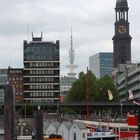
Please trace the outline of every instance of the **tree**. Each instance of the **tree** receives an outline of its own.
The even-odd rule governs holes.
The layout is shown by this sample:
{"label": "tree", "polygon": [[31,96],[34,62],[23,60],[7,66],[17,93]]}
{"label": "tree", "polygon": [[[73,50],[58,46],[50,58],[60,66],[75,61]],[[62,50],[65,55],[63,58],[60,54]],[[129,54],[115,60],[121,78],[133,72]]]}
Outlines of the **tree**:
{"label": "tree", "polygon": [[119,99],[118,91],[117,90],[117,86],[116,88],[114,81],[108,76],[106,75],[99,80],[98,81],[97,86],[98,84],[98,91],[99,97],[98,95],[98,100],[109,100],[108,94],[108,90],[110,90],[112,92],[113,96],[113,101],[118,101]]}
{"label": "tree", "polygon": [[60,113],[63,114],[75,114],[77,113],[72,110],[72,109],[65,107],[63,108],[61,108]]}
{"label": "tree", "polygon": [[33,115],[33,107],[31,103],[26,103],[28,104],[24,104],[20,111],[22,115]]}
{"label": "tree", "polygon": [[[72,88],[71,88],[67,97],[66,100],[71,101],[85,101],[86,99],[86,74],[83,73],[85,72],[80,72],[77,80],[72,84]],[[96,89],[97,91],[96,84],[96,78],[94,74],[90,71],[88,71],[88,88],[89,100],[92,101],[94,100],[94,97],[96,97]]]}
{"label": "tree", "polygon": [[[103,78],[99,79],[96,78],[94,74],[90,71],[88,71],[88,89],[89,101],[97,100],[100,101],[109,101],[108,92],[106,91],[110,90],[112,92],[113,96],[113,101],[118,101],[119,99],[118,92],[113,80],[108,76],[104,76]],[[86,99],[86,74],[83,73],[85,72],[80,72],[78,78],[72,85],[72,87],[69,92],[66,98],[66,101],[85,101]]]}

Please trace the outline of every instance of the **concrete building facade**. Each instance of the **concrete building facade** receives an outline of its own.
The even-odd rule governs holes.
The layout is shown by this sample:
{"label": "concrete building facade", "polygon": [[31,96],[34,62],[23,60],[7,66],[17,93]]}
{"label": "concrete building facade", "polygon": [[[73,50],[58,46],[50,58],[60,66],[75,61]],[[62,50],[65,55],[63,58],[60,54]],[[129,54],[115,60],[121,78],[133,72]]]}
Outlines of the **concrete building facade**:
{"label": "concrete building facade", "polygon": [[[60,77],[59,79],[60,71],[59,51],[59,41],[57,40],[56,42],[48,41],[42,41],[42,36],[40,37],[33,37],[31,42],[24,41],[24,98],[26,102],[30,102],[34,104],[43,103],[49,103],[51,104],[59,102],[60,98]],[[54,109],[49,109],[52,110]]]}
{"label": "concrete building facade", "polygon": [[121,73],[120,74],[118,73],[115,78],[117,85],[118,91],[121,97],[121,101],[128,101],[129,99],[129,92],[132,92],[134,100],[135,99],[140,99],[140,63],[136,63],[138,64],[130,64],[121,65],[119,66],[117,71]]}
{"label": "concrete building facade", "polygon": [[[0,85],[3,85],[7,83],[7,69],[0,69]],[[4,103],[4,89],[0,89],[0,103]]]}
{"label": "concrete building facade", "polygon": [[13,85],[15,90],[14,89],[15,97],[15,102],[19,103],[23,103],[24,99],[23,94],[23,69],[21,68],[9,68],[8,71],[7,75],[8,73],[8,81],[10,85]]}
{"label": "concrete building facade", "polygon": [[[24,101],[23,96],[23,69],[21,68],[10,68],[10,67],[7,69],[0,69],[0,85],[4,85],[9,84],[13,86],[14,86],[15,102],[19,103],[23,103],[23,99]],[[4,90],[2,89],[0,89],[0,102],[3,102],[4,96]]]}

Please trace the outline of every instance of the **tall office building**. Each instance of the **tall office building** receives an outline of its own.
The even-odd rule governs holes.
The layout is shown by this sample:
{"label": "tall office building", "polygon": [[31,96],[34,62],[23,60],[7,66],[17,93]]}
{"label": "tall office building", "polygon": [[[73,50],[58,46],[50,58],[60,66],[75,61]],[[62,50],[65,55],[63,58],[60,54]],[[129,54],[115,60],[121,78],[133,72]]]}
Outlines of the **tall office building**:
{"label": "tall office building", "polygon": [[28,101],[34,104],[47,103],[52,103],[50,104],[57,103],[58,103],[60,99],[60,81],[59,77],[60,73],[59,51],[59,41],[57,40],[56,42],[48,41],[43,41],[42,38],[42,34],[41,37],[34,37],[32,34],[32,41],[29,42],[25,41],[24,42],[24,97],[26,102],[28,102]]}
{"label": "tall office building", "polygon": [[129,34],[129,30],[128,13],[128,8],[129,10],[127,0],[117,0],[116,3],[115,11],[116,15],[115,28],[115,34],[113,38],[114,54],[114,59],[113,57],[114,61],[113,64],[114,68],[117,68],[118,64],[126,64],[128,60],[130,63],[131,61],[131,39],[132,39],[130,35]]}
{"label": "tall office building", "polygon": [[10,68],[9,66],[8,70],[7,75],[8,73],[8,80],[9,84],[14,86],[15,101],[17,103],[23,103],[24,100],[23,95],[23,68]]}
{"label": "tall office building", "polygon": [[[9,70],[5,69],[0,69],[0,85],[6,85],[8,77],[7,79],[7,71]],[[4,89],[0,88],[0,103],[4,103]]]}
{"label": "tall office building", "polygon": [[99,53],[94,55],[90,57],[89,58],[89,69],[94,73],[97,78],[100,78],[106,75],[110,76],[112,75],[113,61],[113,53],[106,52],[104,53]]}
{"label": "tall office building", "polygon": [[[10,68],[10,67],[7,69],[0,69],[0,85],[6,85],[8,83],[14,87],[15,101],[17,103],[23,103],[23,69],[21,68]],[[0,89],[0,102],[3,102],[4,96],[4,90],[2,89]]]}

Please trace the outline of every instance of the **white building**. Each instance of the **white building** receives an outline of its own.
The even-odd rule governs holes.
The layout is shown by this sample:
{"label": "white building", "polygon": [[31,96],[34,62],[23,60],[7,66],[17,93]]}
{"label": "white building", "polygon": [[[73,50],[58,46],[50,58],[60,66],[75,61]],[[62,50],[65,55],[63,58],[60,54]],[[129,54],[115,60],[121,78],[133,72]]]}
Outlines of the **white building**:
{"label": "white building", "polygon": [[58,134],[62,136],[64,139],[65,140],[69,140],[69,136],[70,138],[69,133],[69,129],[71,128],[72,124],[73,123],[67,122],[62,122],[58,130]]}
{"label": "white building", "polygon": [[44,131],[45,135],[49,136],[51,134],[58,134],[58,128],[60,127],[60,123],[59,122],[55,122],[49,123],[45,122],[44,125]]}
{"label": "white building", "polygon": [[80,122],[76,122],[72,124],[71,122],[62,122],[61,124],[58,122],[44,122],[44,134],[48,136],[52,134],[60,135],[62,136],[64,140],[87,140],[87,132],[88,132],[85,124]]}
{"label": "white building", "polygon": [[78,122],[77,122],[73,124],[69,131],[69,137],[70,135],[69,140],[87,140],[87,129],[85,124]]}

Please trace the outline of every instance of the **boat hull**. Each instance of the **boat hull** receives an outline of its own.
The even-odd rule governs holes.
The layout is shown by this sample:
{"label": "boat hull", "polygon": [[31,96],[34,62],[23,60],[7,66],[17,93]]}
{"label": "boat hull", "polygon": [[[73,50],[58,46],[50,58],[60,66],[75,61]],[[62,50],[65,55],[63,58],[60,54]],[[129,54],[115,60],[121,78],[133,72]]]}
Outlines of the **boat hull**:
{"label": "boat hull", "polygon": [[114,137],[110,138],[112,137],[106,138],[108,137],[104,138],[89,138],[86,140],[115,140],[117,138]]}

